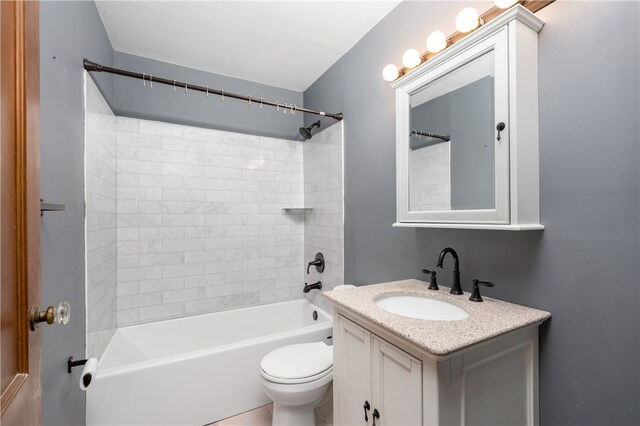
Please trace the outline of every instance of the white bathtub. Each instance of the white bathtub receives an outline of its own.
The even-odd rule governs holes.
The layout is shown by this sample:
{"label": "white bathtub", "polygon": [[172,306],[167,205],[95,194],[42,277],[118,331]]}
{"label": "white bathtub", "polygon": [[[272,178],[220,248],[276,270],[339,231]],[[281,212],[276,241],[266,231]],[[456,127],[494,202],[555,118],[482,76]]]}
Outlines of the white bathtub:
{"label": "white bathtub", "polygon": [[[269,400],[262,390],[259,362],[264,355],[274,349],[288,344],[319,341],[330,342],[332,324],[330,315],[302,299],[122,328],[117,329],[100,361],[97,375],[87,392],[87,425],[204,425],[267,404]],[[312,317],[315,310],[318,314],[317,321]]]}

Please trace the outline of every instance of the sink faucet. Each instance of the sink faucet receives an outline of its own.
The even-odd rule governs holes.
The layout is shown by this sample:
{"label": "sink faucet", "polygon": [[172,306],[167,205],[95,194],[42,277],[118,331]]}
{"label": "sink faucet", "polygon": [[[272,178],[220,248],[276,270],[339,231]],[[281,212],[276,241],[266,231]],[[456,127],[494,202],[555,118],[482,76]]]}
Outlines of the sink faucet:
{"label": "sink faucet", "polygon": [[437,267],[442,269],[445,256],[449,253],[451,254],[454,260],[453,283],[450,292],[452,294],[458,295],[462,295],[463,293],[460,282],[459,261],[458,256],[454,249],[447,247],[441,251],[440,255],[438,260]]}

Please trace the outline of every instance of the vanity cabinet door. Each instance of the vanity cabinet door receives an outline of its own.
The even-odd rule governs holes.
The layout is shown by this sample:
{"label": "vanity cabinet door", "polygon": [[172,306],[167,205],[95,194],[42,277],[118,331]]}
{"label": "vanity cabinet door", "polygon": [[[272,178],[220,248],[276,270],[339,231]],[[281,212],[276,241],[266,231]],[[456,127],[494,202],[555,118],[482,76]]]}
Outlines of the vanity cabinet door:
{"label": "vanity cabinet door", "polygon": [[422,425],[422,365],[420,361],[403,351],[374,336],[372,340],[372,382],[373,402],[372,411],[376,408],[381,416],[376,420],[376,425]]}
{"label": "vanity cabinet door", "polygon": [[371,409],[367,413],[369,422],[365,422],[365,414],[364,405],[367,400],[371,407],[371,333],[341,316],[337,316],[337,328],[334,332],[334,419],[336,425],[361,425],[372,424]]}

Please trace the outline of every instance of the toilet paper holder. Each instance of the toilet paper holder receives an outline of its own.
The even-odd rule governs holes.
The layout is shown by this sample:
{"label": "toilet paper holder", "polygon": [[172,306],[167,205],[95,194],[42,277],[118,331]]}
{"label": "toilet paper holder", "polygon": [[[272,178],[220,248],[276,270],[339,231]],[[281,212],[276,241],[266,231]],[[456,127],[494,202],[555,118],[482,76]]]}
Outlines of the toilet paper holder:
{"label": "toilet paper holder", "polygon": [[86,364],[88,360],[87,359],[83,359],[74,361],[73,357],[71,355],[68,359],[67,368],[68,366],[68,373],[71,374],[72,372],[72,368],[74,367],[81,366]]}

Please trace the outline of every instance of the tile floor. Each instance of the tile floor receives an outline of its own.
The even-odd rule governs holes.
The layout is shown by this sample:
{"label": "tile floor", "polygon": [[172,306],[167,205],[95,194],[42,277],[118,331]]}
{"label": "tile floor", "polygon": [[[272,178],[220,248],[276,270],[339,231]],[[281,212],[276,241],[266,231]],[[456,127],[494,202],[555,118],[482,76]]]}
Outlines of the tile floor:
{"label": "tile floor", "polygon": [[272,420],[272,416],[273,404],[269,404],[236,416],[221,420],[218,422],[210,424],[209,426],[262,426],[271,426]]}

